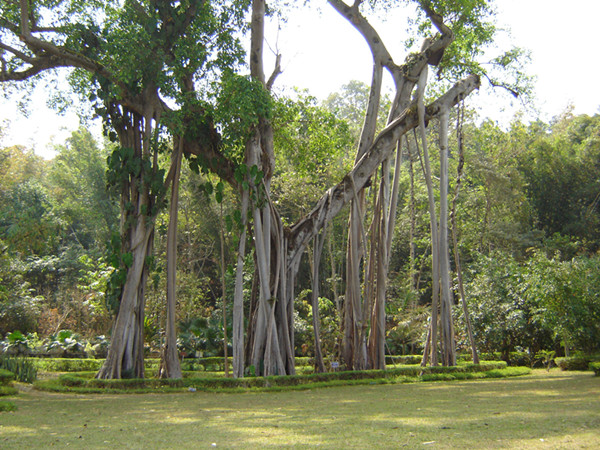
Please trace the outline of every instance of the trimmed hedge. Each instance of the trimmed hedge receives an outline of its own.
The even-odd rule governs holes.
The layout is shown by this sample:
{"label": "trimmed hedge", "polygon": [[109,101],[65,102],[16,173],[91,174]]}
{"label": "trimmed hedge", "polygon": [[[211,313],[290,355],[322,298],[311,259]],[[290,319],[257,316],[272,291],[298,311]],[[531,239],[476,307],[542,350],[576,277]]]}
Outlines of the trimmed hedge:
{"label": "trimmed hedge", "polygon": [[[46,372],[71,372],[98,371],[104,362],[104,359],[78,358],[27,358],[38,370]],[[224,357],[208,357],[204,358],[182,359],[181,366],[183,371],[224,371]],[[145,369],[150,371],[157,370],[160,364],[160,359],[156,358],[146,358],[144,362]],[[308,357],[296,357],[296,367],[309,366],[313,364],[313,359]],[[232,358],[228,358],[230,370],[232,366]]]}
{"label": "trimmed hedge", "polygon": [[[443,375],[447,375],[447,379],[462,379],[469,378],[468,374],[497,372],[495,376],[500,376],[498,371],[507,368],[506,362],[485,362],[479,365],[469,364],[452,367],[433,367],[405,366],[388,370],[374,370],[319,373],[307,375],[297,375],[241,378],[194,378],[170,379],[123,379],[111,380],[91,379],[71,374],[62,374],[58,379],[59,386],[70,388],[84,388],[92,392],[172,388],[185,388],[207,390],[262,388],[269,388],[303,386],[310,387],[326,384],[353,384],[361,381],[384,382],[397,382],[421,380],[426,380],[429,375]],[[39,382],[38,387],[44,389],[44,384]]]}
{"label": "trimmed hedge", "polygon": [[[528,367],[532,367],[536,364],[536,359],[532,359],[531,355],[527,352],[519,352],[515,351],[508,354],[508,361],[506,361],[509,366],[515,366],[519,367],[523,366]],[[499,352],[494,352],[492,353],[480,353],[479,356],[480,360],[488,360],[493,361],[502,360],[502,354]],[[458,355],[457,359],[460,361],[472,361],[472,356],[470,353],[466,354],[467,353]]]}
{"label": "trimmed hedge", "polygon": [[68,372],[91,371],[96,371],[100,369],[104,361],[103,360],[80,358],[29,358],[31,360],[38,370],[48,372]]}

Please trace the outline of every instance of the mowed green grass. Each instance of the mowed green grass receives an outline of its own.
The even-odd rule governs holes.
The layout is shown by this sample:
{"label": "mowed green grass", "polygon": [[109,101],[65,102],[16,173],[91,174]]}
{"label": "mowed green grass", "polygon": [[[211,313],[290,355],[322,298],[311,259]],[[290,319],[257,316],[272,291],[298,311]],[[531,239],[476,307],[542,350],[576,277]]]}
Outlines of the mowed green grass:
{"label": "mowed green grass", "polygon": [[562,372],[554,370],[549,373],[539,370],[526,377],[492,380],[341,387],[303,391],[221,394],[206,393],[93,395],[55,394],[35,391],[23,392],[12,399],[19,409],[15,412],[0,414],[0,448],[145,448],[244,448],[311,447],[336,448],[600,448],[600,379],[589,372]]}

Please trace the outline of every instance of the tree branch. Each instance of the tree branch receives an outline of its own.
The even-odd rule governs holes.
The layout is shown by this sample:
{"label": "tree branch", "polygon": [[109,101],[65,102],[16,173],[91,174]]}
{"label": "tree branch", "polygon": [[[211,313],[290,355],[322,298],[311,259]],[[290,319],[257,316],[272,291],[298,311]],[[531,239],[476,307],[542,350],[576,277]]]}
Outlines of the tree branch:
{"label": "tree branch", "polygon": [[328,3],[355,27],[367,42],[375,60],[387,68],[396,81],[400,76],[412,81],[416,81],[423,67],[427,64],[437,65],[441,59],[445,49],[453,42],[454,36],[451,30],[444,24],[441,16],[434,11],[430,6],[422,4],[425,12],[440,31],[441,35],[419,53],[411,57],[409,61],[400,66],[396,64],[384,44],[381,38],[377,32],[360,12],[358,7],[361,2],[355,2],[352,7],[341,0],[328,0]]}
{"label": "tree branch", "polygon": [[0,17],[0,27],[8,29],[16,35],[20,34],[19,33],[19,27],[15,24],[2,17]]}
{"label": "tree branch", "polygon": [[343,0],[328,0],[328,3],[354,26],[364,38],[368,45],[375,60],[384,66],[392,73],[398,71],[398,66],[394,63],[393,59],[384,44],[381,38],[377,32],[360,12],[358,7],[362,1],[355,1],[352,6],[347,5]]}
{"label": "tree branch", "polygon": [[30,65],[33,58],[32,58],[24,53],[12,47],[1,42],[0,43],[0,48],[5,50],[13,54],[25,62],[30,63]]}
{"label": "tree branch", "polygon": [[441,34],[446,35],[453,35],[453,33],[449,27],[444,23],[443,18],[440,14],[433,10],[430,0],[426,0],[421,2],[421,6],[426,14]]}
{"label": "tree branch", "polygon": [[497,87],[502,88],[506,90],[513,96],[518,99],[520,93],[505,84],[496,82],[485,72],[483,72],[483,74],[488,81],[492,87],[496,88]]}
{"label": "tree branch", "polygon": [[[390,155],[395,148],[395,144],[405,133],[418,126],[419,120],[416,106],[414,103],[386,127],[378,136],[370,148],[341,182],[327,191],[321,198],[311,212],[295,224],[292,228],[287,230],[288,249],[292,249],[296,252],[303,252],[305,247],[320,229],[327,223],[352,199],[354,189],[362,189],[382,162]],[[453,107],[481,85],[478,75],[472,75],[454,85],[448,92],[426,107],[425,119],[430,120],[438,115],[443,109]],[[296,253],[289,255],[290,259],[296,257]]]}
{"label": "tree branch", "polygon": [[277,77],[282,73],[281,66],[281,54],[278,53],[276,56],[275,66],[273,71],[266,84],[266,89],[270,92],[272,88]]}

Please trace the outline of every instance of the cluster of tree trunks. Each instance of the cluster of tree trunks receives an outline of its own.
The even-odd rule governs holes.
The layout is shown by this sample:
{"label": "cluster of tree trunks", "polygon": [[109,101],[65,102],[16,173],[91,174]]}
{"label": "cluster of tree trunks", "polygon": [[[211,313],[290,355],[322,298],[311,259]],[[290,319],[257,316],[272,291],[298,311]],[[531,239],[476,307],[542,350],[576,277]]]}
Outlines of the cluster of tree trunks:
{"label": "cluster of tree trunks", "polygon": [[[308,246],[313,242],[313,316],[317,353],[319,348],[318,269],[323,242],[322,231],[346,204],[350,203],[344,319],[343,360],[348,369],[383,368],[385,364],[385,306],[386,286],[395,218],[401,157],[400,142],[408,131],[420,127],[430,202],[434,281],[431,329],[428,350],[433,364],[437,364],[438,300],[440,294],[442,357],[445,365],[455,362],[449,282],[449,259],[447,228],[447,123],[449,110],[479,87],[479,77],[470,75],[428,106],[423,103],[428,65],[437,63],[455,37],[438,14],[425,5],[423,9],[439,32],[435,39],[426,40],[420,52],[401,65],[395,63],[381,38],[359,10],[360,0],[349,5],[340,0],[327,0],[354,27],[369,45],[373,58],[373,74],[367,110],[353,168],[340,183],[325,192],[312,211],[290,228],[285,227],[270,197],[271,178],[274,170],[273,129],[267,117],[260,118],[245,146],[244,163],[247,167],[256,166],[264,176],[260,181],[247,174],[246,183],[238,183],[233,176],[235,165],[219,151],[219,137],[209,122],[202,140],[190,138],[185,130],[174,139],[171,169],[164,183],[171,189],[168,241],[167,326],[160,375],[174,379],[181,376],[176,344],[175,313],[175,274],[178,186],[182,154],[202,155],[215,173],[239,190],[243,225],[238,248],[235,294],[233,301],[233,375],[241,378],[247,365],[252,365],[257,375],[294,374],[294,287],[300,261]],[[128,94],[127,87],[100,63],[34,37],[31,30],[33,16],[29,2],[21,1],[21,38],[36,56],[28,59],[33,72],[64,66],[78,67],[113,81],[122,90],[120,99],[111,101],[110,124],[117,132],[121,147],[133,149],[136,160],[150,162],[137,173],[130,173],[121,186],[121,218],[122,252],[131,255],[107,360],[97,376],[101,378],[144,377],[143,348],[144,292],[148,275],[148,258],[152,253],[154,221],[149,212],[160,200],[148,185],[149,171],[157,171],[157,154],[152,143],[156,125],[169,107],[161,101],[155,84],[151,82],[138,94]],[[251,76],[269,90],[279,72],[279,58],[270,79],[266,80],[263,62],[265,0],[253,0],[251,7],[251,41],[249,59]],[[440,153],[442,164],[440,221],[436,221],[425,126],[433,118],[441,120]],[[244,312],[242,284],[248,232],[252,235],[255,256],[256,298],[249,319],[250,324],[244,341]],[[376,133],[384,69],[390,73],[394,81],[395,93],[385,129]],[[171,52],[169,33],[184,33],[195,12],[193,5],[178,28],[165,26],[162,52]],[[374,214],[369,225],[366,216],[368,185],[375,193]],[[193,93],[192,77],[188,73],[179,83]],[[16,72],[10,77],[3,73],[3,81],[25,78],[31,74]],[[324,370],[322,357],[317,354],[318,370]]]}

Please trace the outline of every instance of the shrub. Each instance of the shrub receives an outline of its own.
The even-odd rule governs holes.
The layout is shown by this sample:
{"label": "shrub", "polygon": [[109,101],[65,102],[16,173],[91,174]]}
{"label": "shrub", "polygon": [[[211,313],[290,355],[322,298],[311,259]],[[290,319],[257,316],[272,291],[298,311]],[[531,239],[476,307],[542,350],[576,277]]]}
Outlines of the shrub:
{"label": "shrub", "polygon": [[14,379],[14,373],[5,369],[0,368],[0,386],[2,386],[9,385]]}
{"label": "shrub", "polygon": [[307,366],[313,366],[314,362],[313,358],[309,357],[295,357],[295,363],[296,367]]}
{"label": "shrub", "polygon": [[551,366],[554,361],[556,351],[549,351],[543,350],[538,352],[537,352],[535,356],[535,363],[540,363],[549,371]]}
{"label": "shrub", "polygon": [[42,359],[29,359],[35,365],[38,370],[49,372],[70,372],[93,371],[98,371],[101,367],[104,361],[103,360],[80,358],[46,358]]}
{"label": "shrub", "polygon": [[17,330],[7,334],[3,347],[4,354],[13,355],[28,355],[32,349],[29,348],[27,336],[23,335],[20,331]]}
{"label": "shrub", "polygon": [[[95,358],[106,358],[110,342],[104,335],[100,335],[102,336],[97,336],[88,343],[89,348],[89,353]],[[88,349],[88,347],[86,347],[86,352]]]}
{"label": "shrub", "polygon": [[491,361],[498,361],[502,359],[502,356],[500,352],[489,352],[487,353],[483,352],[485,353],[480,353],[479,356],[480,360]]}
{"label": "shrub", "polygon": [[590,358],[585,356],[576,356],[574,357],[565,357],[555,358],[555,362],[563,371],[588,370],[590,361]]}
{"label": "shrub", "polygon": [[589,368],[594,371],[595,375],[596,376],[600,376],[600,362],[594,362],[589,364]]}
{"label": "shrub", "polygon": [[[184,359],[181,364],[182,370],[195,371],[201,370],[210,371],[224,371],[224,357],[203,357],[201,358],[196,358]],[[232,358],[228,358],[229,367],[232,368]]]}
{"label": "shrub", "polygon": [[15,404],[9,401],[0,401],[0,412],[9,412],[14,411],[17,409]]}
{"label": "shrub", "polygon": [[0,369],[4,369],[13,373],[17,381],[28,383],[33,383],[37,378],[37,369],[31,360],[24,358],[4,357],[0,357]]}
{"label": "shrub", "polygon": [[422,355],[402,355],[400,356],[386,355],[386,365],[405,365],[420,364],[422,359]]}
{"label": "shrub", "polygon": [[13,396],[18,394],[18,390],[15,387],[11,386],[2,385],[1,387],[0,385],[0,397],[5,396]]}
{"label": "shrub", "polygon": [[79,340],[81,340],[79,335],[69,330],[61,330],[55,335],[49,337],[49,341],[46,346],[46,351],[52,355],[66,357],[78,357],[82,358],[85,357],[85,344]]}
{"label": "shrub", "polygon": [[509,352],[509,359],[508,364],[511,366],[524,366],[531,367],[533,362],[531,358],[529,353],[520,351]]}
{"label": "shrub", "polygon": [[82,386],[86,385],[87,381],[86,379],[69,374],[64,374],[59,376],[59,383],[64,386],[75,387]]}

